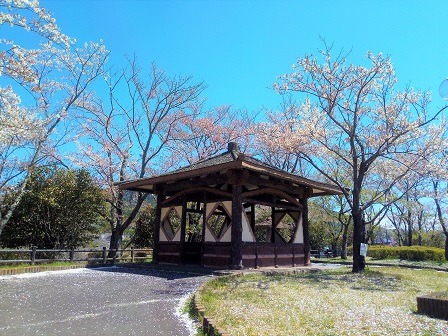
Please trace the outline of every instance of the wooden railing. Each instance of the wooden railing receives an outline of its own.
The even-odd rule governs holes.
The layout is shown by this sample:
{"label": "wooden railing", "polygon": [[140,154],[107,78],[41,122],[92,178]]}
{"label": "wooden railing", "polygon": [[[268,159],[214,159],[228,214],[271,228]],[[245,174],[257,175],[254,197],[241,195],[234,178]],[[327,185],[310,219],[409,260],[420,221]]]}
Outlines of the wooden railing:
{"label": "wooden railing", "polygon": [[[0,264],[9,264],[28,263],[32,265],[37,263],[60,262],[90,262],[107,264],[105,263],[115,263],[121,261],[128,261],[132,262],[144,260],[152,256],[152,249],[136,249],[132,248],[128,249],[121,249],[117,250],[104,247],[100,249],[83,250],[67,249],[56,250],[52,249],[38,249],[34,247],[30,249],[0,250]],[[10,259],[7,256],[15,253],[23,257],[20,259]],[[45,253],[47,257],[38,256]],[[111,254],[115,256],[111,258],[107,256]],[[23,258],[26,254],[29,258]],[[53,257],[48,257],[49,254]]]}

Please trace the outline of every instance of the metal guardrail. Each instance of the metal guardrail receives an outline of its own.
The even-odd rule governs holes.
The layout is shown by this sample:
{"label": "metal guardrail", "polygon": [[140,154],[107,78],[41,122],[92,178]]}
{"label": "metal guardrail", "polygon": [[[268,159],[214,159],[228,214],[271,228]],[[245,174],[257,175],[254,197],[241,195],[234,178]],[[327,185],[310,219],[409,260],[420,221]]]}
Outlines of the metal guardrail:
{"label": "metal guardrail", "polygon": [[[152,253],[152,249],[133,249],[135,248],[127,249],[108,249],[104,247],[101,249],[94,249],[90,250],[86,249],[81,250],[69,249],[63,249],[59,250],[51,249],[38,249],[34,247],[30,249],[0,250],[0,264],[30,263],[32,265],[39,263],[64,261],[67,262],[78,262],[82,261],[93,262],[100,262],[105,263],[110,262],[114,263],[118,261],[129,261],[133,262],[147,259]],[[24,253],[29,255],[29,259],[18,259],[12,260],[3,258],[2,254]],[[54,258],[37,258],[38,253],[54,253],[56,257]],[[75,256],[80,253],[97,253],[99,257],[89,257],[88,255],[84,258],[77,257]],[[110,252],[115,252],[112,258],[108,257]],[[145,256],[140,256],[139,253],[145,253]]]}

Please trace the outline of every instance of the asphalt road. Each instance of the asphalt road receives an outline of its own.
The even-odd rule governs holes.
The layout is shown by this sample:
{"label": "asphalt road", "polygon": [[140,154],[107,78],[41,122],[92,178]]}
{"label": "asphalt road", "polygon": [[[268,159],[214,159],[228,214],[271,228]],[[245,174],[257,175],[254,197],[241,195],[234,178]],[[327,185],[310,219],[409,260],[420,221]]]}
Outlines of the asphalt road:
{"label": "asphalt road", "polygon": [[191,335],[193,331],[185,318],[177,311],[182,301],[200,285],[209,276],[191,272],[166,269],[161,270],[148,268],[140,269],[117,267],[93,269],[81,269],[69,271],[39,273],[23,276],[8,276],[0,277],[0,336],[55,335],[72,335],[83,336],[106,335],[110,336],[119,335]]}

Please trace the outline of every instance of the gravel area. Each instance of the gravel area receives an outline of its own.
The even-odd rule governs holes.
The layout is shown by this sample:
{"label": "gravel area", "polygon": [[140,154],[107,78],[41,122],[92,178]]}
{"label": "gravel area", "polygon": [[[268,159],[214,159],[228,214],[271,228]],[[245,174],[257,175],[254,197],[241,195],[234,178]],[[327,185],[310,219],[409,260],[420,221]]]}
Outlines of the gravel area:
{"label": "gravel area", "polygon": [[109,267],[97,269],[79,269],[67,271],[40,273],[0,277],[0,335],[7,336],[43,335],[47,336],[58,335],[99,335],[193,335],[194,331],[186,318],[179,313],[181,302],[201,284],[209,276],[185,271],[142,268]]}

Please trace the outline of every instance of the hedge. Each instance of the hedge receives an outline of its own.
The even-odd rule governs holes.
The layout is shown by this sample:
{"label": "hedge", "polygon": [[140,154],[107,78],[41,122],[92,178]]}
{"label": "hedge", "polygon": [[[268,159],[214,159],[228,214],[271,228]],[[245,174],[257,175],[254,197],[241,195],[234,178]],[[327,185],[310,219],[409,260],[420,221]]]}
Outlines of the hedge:
{"label": "hedge", "polygon": [[436,261],[441,262],[445,260],[445,253],[444,249],[440,248],[431,247],[425,246],[404,246],[400,247],[392,246],[375,246],[369,245],[367,255],[375,259],[395,259],[415,261]]}

